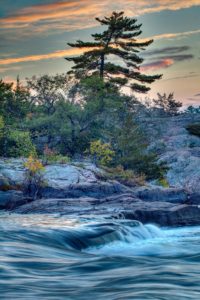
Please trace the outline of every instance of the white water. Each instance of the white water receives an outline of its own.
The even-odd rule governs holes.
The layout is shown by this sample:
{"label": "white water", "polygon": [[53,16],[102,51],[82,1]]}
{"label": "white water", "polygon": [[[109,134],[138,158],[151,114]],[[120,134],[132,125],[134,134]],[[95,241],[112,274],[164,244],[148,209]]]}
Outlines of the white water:
{"label": "white water", "polygon": [[136,221],[93,219],[70,219],[66,217],[47,215],[28,215],[0,214],[0,300],[34,300],[38,299],[53,300],[131,300],[135,299],[140,300],[177,300],[200,299],[200,227],[168,228],[159,228],[153,225],[143,225]]}

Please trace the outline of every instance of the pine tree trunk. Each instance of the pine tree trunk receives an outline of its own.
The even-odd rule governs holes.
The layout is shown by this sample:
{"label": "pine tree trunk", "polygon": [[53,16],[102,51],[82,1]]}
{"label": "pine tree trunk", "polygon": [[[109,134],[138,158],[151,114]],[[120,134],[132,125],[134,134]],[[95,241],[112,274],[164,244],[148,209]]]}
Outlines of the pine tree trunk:
{"label": "pine tree trunk", "polygon": [[104,62],[105,56],[104,58],[104,53],[102,53],[101,56],[100,71],[100,78],[104,79],[102,78],[104,78]]}

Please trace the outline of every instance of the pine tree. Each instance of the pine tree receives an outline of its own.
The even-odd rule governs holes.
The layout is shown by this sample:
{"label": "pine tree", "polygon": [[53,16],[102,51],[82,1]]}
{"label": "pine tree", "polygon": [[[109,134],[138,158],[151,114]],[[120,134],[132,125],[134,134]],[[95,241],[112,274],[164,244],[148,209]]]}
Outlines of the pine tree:
{"label": "pine tree", "polygon": [[[93,40],[92,42],[84,42],[79,40],[75,43],[68,43],[69,46],[77,48],[85,48],[89,49],[79,56],[67,58],[65,59],[74,63],[73,72],[78,76],[89,76],[92,74],[97,74],[104,80],[108,80],[118,86],[129,86],[134,92],[146,93],[151,89],[144,84],[151,84],[156,80],[161,78],[162,75],[145,75],[140,72],[140,66],[144,60],[137,53],[144,49],[154,41],[150,40],[142,42],[138,42],[136,39],[142,32],[140,29],[143,24],[137,24],[137,19],[125,17],[123,12],[113,12],[110,17],[104,17],[103,19],[97,18],[96,19],[100,24],[107,27],[107,29],[101,33],[92,34]],[[114,61],[114,57],[121,61],[118,66]]]}

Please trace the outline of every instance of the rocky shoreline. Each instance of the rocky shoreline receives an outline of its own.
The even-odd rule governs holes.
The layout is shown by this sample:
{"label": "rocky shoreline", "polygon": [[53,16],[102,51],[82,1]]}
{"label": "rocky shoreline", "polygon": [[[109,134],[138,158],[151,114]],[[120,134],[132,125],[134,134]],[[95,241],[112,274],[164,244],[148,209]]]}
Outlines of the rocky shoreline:
{"label": "rocky shoreline", "polygon": [[47,166],[44,174],[46,185],[40,190],[40,199],[34,200],[30,197],[25,196],[20,190],[6,190],[6,185],[16,187],[21,185],[24,175],[23,160],[12,160],[0,161],[1,170],[0,185],[0,209],[22,214],[35,213],[41,213],[82,216],[86,217],[93,216],[101,216],[107,218],[121,218],[141,221],[143,223],[150,223],[162,226],[177,226],[200,225],[200,194],[186,191],[184,188],[164,188],[151,184],[144,186],[138,186],[132,187],[126,186],[116,181],[110,180],[104,181],[99,179],[96,174],[103,171],[97,169],[94,165],[87,163],[83,164],[53,165]]}
{"label": "rocky shoreline", "polygon": [[158,153],[159,160],[165,162],[169,168],[166,177],[169,187],[165,188],[157,185],[156,182],[147,183],[146,186],[138,186],[130,187],[116,181],[110,180],[103,180],[102,171],[92,164],[88,162],[79,162],[63,165],[55,164],[46,166],[44,174],[45,185],[40,191],[39,199],[34,201],[31,197],[27,197],[20,191],[25,175],[24,163],[23,159],[0,159],[0,209],[23,214],[32,213],[53,213],[82,216],[89,216],[96,215],[106,217],[134,219],[146,223],[151,223],[163,226],[171,226],[200,225],[200,139],[196,136],[190,135],[186,129],[187,125],[193,123],[200,121],[200,115],[182,115],[173,117],[153,120],[146,120],[147,124],[144,127],[149,128],[152,139],[149,147]]}

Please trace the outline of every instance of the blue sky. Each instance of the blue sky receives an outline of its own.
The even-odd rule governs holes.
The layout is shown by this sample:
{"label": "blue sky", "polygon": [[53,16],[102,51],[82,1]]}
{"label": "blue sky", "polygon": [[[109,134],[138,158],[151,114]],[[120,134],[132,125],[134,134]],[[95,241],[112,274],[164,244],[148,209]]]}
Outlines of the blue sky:
{"label": "blue sky", "polygon": [[75,54],[67,47],[67,43],[78,39],[89,40],[91,34],[102,30],[94,20],[96,16],[108,15],[114,10],[123,10],[130,17],[136,17],[143,25],[141,38],[154,38],[154,43],[143,53],[145,60],[142,67],[145,72],[152,74],[163,73],[163,79],[154,83],[148,96],[154,97],[157,92],[162,93],[174,92],[176,98],[186,104],[200,105],[200,83],[200,10],[200,0],[143,0],[139,1],[127,0],[120,1],[102,0],[65,1],[47,0],[0,0],[0,77],[7,81],[14,80],[18,74],[23,78],[46,73],[52,74],[66,72],[72,66],[63,58]]}

